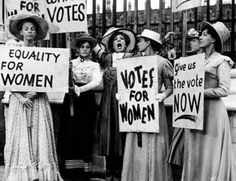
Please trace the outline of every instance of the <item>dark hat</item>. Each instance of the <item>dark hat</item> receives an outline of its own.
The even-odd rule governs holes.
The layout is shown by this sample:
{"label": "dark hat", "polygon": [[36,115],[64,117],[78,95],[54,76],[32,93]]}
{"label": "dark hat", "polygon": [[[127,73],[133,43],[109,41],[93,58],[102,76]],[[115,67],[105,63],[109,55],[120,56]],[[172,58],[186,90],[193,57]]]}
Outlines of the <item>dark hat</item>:
{"label": "dark hat", "polygon": [[84,33],[80,33],[78,37],[71,42],[71,48],[75,49],[77,44],[77,42],[82,41],[86,41],[90,42],[90,43],[93,49],[96,45],[97,44],[97,40],[95,39],[87,33],[83,32]]}
{"label": "dark hat", "polygon": [[202,25],[201,31],[202,30],[209,28],[213,29],[216,33],[218,37],[215,38],[218,38],[221,44],[220,45],[220,50],[221,52],[223,48],[223,44],[230,36],[230,32],[224,23],[220,22],[215,22],[217,23],[212,24],[206,21],[204,21]]}
{"label": "dark hat", "polygon": [[35,40],[38,40],[43,39],[46,37],[49,27],[47,21],[36,14],[33,14],[29,13],[27,14],[19,14],[10,18],[9,27],[9,29],[10,33],[20,40],[23,40],[23,38],[21,34],[20,35],[21,27],[22,29],[21,23],[26,20],[26,21],[29,20],[35,23],[38,28],[37,34],[35,38]]}

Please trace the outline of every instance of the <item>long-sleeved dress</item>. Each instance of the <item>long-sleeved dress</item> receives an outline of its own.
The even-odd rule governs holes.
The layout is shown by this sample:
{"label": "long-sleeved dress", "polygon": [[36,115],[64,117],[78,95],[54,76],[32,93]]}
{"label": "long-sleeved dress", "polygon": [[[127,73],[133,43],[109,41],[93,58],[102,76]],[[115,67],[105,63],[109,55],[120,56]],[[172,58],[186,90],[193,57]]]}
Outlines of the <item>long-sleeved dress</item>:
{"label": "long-sleeved dress", "polygon": [[228,95],[230,83],[230,69],[232,65],[232,60],[228,57],[221,55],[220,53],[214,52],[206,62],[205,68],[204,111],[204,126],[203,130],[193,130],[185,129],[184,156],[184,161],[182,177],[182,181],[236,181],[235,168],[236,161],[232,151],[232,145],[231,138],[229,121],[225,105],[220,98]]}
{"label": "long-sleeved dress", "polygon": [[[22,104],[14,93],[10,95],[9,104],[9,108],[7,112],[6,127],[6,143],[4,151],[5,161],[5,172],[3,180],[6,181],[32,181],[38,179],[41,181],[62,180],[59,173],[57,160],[57,156],[55,147],[54,134],[52,115],[47,95],[44,93],[40,93],[32,100],[33,104],[32,108],[28,109]],[[17,93],[23,96],[25,96],[25,93]]]}
{"label": "long-sleeved dress", "polygon": [[[79,58],[72,60],[72,67],[73,81],[75,85],[79,86],[80,90],[80,96],[78,96],[74,93],[70,95],[66,93],[62,107],[61,116],[61,122],[59,131],[58,150],[60,158],[63,163],[63,168],[67,170],[82,169],[87,169],[87,171],[91,170],[91,164],[93,136],[93,130],[96,117],[96,112],[95,97],[94,92],[91,90],[96,87],[101,83],[102,77],[99,64],[90,60],[83,60]],[[74,114],[72,117],[70,114],[70,103],[72,97],[73,102]]]}
{"label": "long-sleeved dress", "polygon": [[[160,133],[141,133],[142,144],[141,148],[137,143],[139,133],[127,133],[126,138],[124,157],[123,162],[122,177],[122,181],[172,181],[172,174],[170,166],[166,160],[169,144],[168,128],[165,109],[163,102],[159,102],[159,123]],[[160,92],[163,83],[166,89],[172,89],[173,69],[171,65],[167,60],[163,58],[158,64],[158,92]]]}
{"label": "long-sleeved dress", "polygon": [[100,122],[99,131],[100,136],[99,141],[99,153],[100,155],[109,156],[123,156],[124,147],[125,139],[125,134],[119,132],[118,107],[118,103],[115,96],[117,92],[117,82],[116,67],[113,67],[114,62],[119,58],[127,58],[133,56],[133,53],[111,53],[113,54],[108,54],[104,60],[102,60],[105,65],[105,68],[103,76],[104,89],[103,90],[101,102],[101,110],[99,118],[99,124]]}

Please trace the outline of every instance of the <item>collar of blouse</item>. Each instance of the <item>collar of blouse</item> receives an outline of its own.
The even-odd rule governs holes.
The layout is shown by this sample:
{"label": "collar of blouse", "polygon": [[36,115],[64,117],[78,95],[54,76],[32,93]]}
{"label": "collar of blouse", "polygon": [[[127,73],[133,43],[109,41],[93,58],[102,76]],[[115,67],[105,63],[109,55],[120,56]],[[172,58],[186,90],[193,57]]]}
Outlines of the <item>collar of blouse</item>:
{"label": "collar of blouse", "polygon": [[91,60],[88,58],[78,57],[78,62],[83,62]]}

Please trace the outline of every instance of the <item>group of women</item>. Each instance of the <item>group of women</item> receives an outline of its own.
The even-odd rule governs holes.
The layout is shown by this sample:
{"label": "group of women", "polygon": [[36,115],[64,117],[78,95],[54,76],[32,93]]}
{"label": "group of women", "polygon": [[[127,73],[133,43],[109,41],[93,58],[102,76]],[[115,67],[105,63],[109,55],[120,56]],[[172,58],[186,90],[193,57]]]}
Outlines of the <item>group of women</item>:
{"label": "group of women", "polygon": [[[173,178],[170,165],[167,160],[168,156],[173,157],[168,160],[176,160],[180,154],[183,165],[182,181],[236,181],[235,168],[235,162],[232,147],[229,122],[226,109],[220,98],[229,94],[230,75],[229,73],[233,63],[230,58],[221,54],[223,47],[223,42],[229,38],[230,34],[226,26],[220,22],[213,24],[204,21],[201,31],[201,35],[192,33],[192,45],[195,40],[199,42],[199,50],[205,53],[204,127],[202,131],[185,129],[181,131],[177,130],[176,134],[181,133],[182,136],[173,137],[172,142],[183,144],[169,144],[169,135],[165,109],[163,101],[172,94],[173,90],[172,82],[173,78],[173,68],[163,52],[161,36],[156,32],[146,29],[136,37],[132,30],[121,28],[110,28],[104,35],[100,43],[106,48],[97,53],[97,62],[94,61],[93,52],[98,43],[95,39],[86,33],[82,33],[70,44],[76,56],[70,64],[72,84],[69,93],[65,95],[61,113],[62,121],[60,125],[58,145],[58,151],[62,165],[63,174],[60,174],[55,146],[52,116],[48,99],[46,93],[26,92],[11,92],[6,123],[5,168],[4,181],[24,181],[29,180],[50,181],[63,180],[61,175],[73,178],[81,176],[84,181],[89,179],[92,167],[92,150],[94,125],[96,118],[96,108],[94,90],[103,82],[102,95],[98,119],[99,129],[99,155],[106,156],[106,180],[139,181],[172,181]],[[116,63],[117,59],[138,56],[147,56],[147,62],[150,55],[159,55],[158,64],[158,89],[156,99],[159,104],[159,119],[160,133],[119,133],[118,106]],[[23,42],[22,46],[35,47],[34,41],[45,38],[48,30],[48,25],[46,21],[35,15],[18,15],[10,19],[9,30],[14,36]],[[73,104],[74,114],[71,114],[71,104]],[[170,150],[174,154],[167,155]]]}

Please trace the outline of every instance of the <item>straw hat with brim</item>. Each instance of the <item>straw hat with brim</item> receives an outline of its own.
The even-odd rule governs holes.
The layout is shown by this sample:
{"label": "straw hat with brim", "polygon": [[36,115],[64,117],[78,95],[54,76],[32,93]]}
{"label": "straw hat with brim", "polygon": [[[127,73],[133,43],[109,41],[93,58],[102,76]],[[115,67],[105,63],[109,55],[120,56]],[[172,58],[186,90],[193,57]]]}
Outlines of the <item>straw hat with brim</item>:
{"label": "straw hat with brim", "polygon": [[90,43],[93,49],[96,45],[97,44],[97,40],[92,37],[88,34],[86,33],[82,33],[80,34],[79,35],[79,36],[71,42],[71,48],[74,49],[77,47],[77,43],[80,41],[86,41],[90,42]]}
{"label": "straw hat with brim", "polygon": [[156,43],[160,46],[162,47],[161,36],[160,34],[151,30],[145,29],[144,29],[142,33],[139,35],[138,34],[139,39],[141,37],[147,38],[154,41]]}
{"label": "straw hat with brim", "polygon": [[126,52],[130,52],[134,49],[136,42],[136,40],[134,32],[132,30],[121,28],[112,27],[110,28],[109,28],[107,32],[103,35],[101,42],[106,48],[108,52],[112,52],[113,50],[110,49],[109,44],[111,36],[115,33],[117,33],[121,32],[125,34],[129,37],[130,41],[126,48]]}
{"label": "straw hat with brim", "polygon": [[30,22],[34,22],[37,27],[35,28],[38,28],[36,38],[35,36],[35,40],[38,40],[43,39],[46,37],[49,27],[47,21],[42,18],[39,16],[35,14],[18,14],[18,15],[11,17],[9,23],[9,29],[10,33],[16,37],[17,39],[22,40],[23,40],[23,36],[20,33],[20,32],[22,28],[22,22],[25,21],[29,20]]}
{"label": "straw hat with brim", "polygon": [[221,52],[223,48],[223,44],[230,36],[230,32],[224,23],[220,22],[215,22],[217,23],[212,24],[206,21],[204,21],[201,29],[203,30],[209,28],[213,29],[216,33],[218,36],[219,37],[215,37],[219,39],[221,44],[220,45],[220,50]]}

